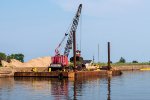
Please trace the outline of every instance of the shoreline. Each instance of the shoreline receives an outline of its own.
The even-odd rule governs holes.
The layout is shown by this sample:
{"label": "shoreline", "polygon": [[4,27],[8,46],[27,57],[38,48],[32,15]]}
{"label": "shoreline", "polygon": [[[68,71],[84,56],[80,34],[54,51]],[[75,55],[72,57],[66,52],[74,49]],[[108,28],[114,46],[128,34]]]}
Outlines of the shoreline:
{"label": "shoreline", "polygon": [[150,65],[112,65],[112,69],[113,68],[117,70],[126,71],[139,70],[143,68],[150,68]]}

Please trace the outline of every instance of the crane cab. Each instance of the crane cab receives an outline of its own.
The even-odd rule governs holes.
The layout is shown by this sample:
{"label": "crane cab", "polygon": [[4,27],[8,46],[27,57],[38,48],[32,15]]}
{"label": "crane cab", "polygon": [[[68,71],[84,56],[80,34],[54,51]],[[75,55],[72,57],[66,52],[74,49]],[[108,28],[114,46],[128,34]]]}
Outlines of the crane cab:
{"label": "crane cab", "polygon": [[51,68],[51,71],[61,70],[65,68],[67,65],[68,67],[69,62],[68,64],[68,57],[63,55],[57,55],[51,58],[52,62],[49,68]]}

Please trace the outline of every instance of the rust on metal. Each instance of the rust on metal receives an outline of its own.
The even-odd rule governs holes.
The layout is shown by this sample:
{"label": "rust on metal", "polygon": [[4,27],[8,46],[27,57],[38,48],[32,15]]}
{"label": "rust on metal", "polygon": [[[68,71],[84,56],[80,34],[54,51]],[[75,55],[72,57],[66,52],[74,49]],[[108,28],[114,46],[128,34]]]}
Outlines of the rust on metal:
{"label": "rust on metal", "polygon": [[108,71],[106,70],[102,70],[100,71],[85,71],[71,72],[59,72],[55,71],[53,72],[54,71],[50,72],[16,72],[14,73],[14,77],[49,77],[56,78],[60,77],[67,78],[76,78],[91,77],[100,77],[109,76],[111,72],[112,77],[113,76],[121,75],[123,73],[119,70],[114,70],[110,71],[112,70]]}
{"label": "rust on metal", "polygon": [[15,72],[14,75],[16,77],[61,77],[68,78],[71,73],[72,72]]}

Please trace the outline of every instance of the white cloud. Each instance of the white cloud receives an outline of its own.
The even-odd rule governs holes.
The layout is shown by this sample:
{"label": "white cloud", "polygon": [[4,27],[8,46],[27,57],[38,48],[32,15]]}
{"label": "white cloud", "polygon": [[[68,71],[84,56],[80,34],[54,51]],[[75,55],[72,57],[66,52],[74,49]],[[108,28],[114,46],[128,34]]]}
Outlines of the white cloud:
{"label": "white cloud", "polygon": [[76,10],[78,6],[81,2],[83,5],[84,14],[92,16],[98,16],[102,15],[100,16],[110,15],[110,14],[112,15],[118,13],[125,13],[136,9],[142,5],[144,1],[145,0],[87,0],[89,1],[85,0],[57,0],[57,1],[55,0],[56,4],[57,4],[63,9],[66,11],[74,11],[75,8]]}

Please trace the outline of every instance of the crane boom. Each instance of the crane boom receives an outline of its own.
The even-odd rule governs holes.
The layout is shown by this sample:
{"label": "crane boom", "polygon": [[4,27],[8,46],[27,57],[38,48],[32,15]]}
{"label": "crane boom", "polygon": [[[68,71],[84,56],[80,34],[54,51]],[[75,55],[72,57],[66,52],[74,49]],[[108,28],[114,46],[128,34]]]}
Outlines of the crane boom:
{"label": "crane boom", "polygon": [[[68,56],[70,52],[70,49],[72,49],[73,37],[73,31],[76,31],[78,25],[79,19],[81,12],[82,8],[82,4],[80,4],[76,13],[75,17],[73,19],[73,23],[72,21],[71,27],[69,31],[70,32],[65,33],[65,35],[61,41],[60,43],[55,50],[55,57],[54,55],[51,59],[52,63],[51,63],[49,68],[52,68],[52,71],[57,70],[61,70],[65,68],[67,65],[68,67],[69,62],[68,61]],[[67,36],[68,36],[68,39],[65,47],[64,54],[62,55],[60,54],[59,49],[62,45],[62,44]]]}
{"label": "crane boom", "polygon": [[65,47],[64,54],[64,55],[68,57],[69,53],[70,53],[70,49],[72,49],[73,37],[73,31],[76,31],[78,24],[81,13],[82,8],[82,4],[80,4],[78,8],[77,12],[74,18],[73,19],[72,25],[70,30],[68,39]]}

